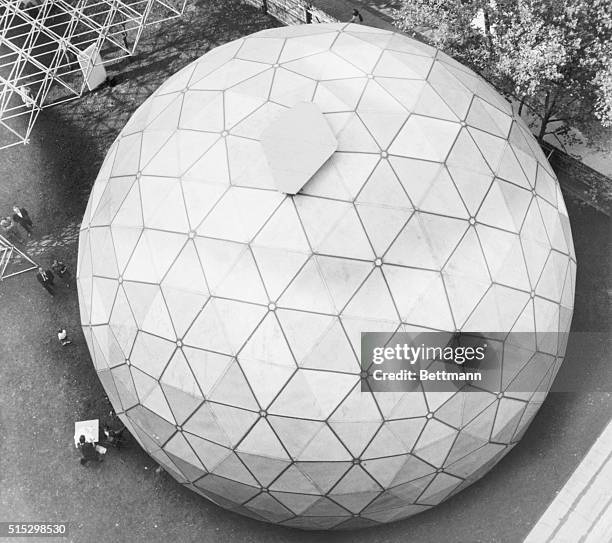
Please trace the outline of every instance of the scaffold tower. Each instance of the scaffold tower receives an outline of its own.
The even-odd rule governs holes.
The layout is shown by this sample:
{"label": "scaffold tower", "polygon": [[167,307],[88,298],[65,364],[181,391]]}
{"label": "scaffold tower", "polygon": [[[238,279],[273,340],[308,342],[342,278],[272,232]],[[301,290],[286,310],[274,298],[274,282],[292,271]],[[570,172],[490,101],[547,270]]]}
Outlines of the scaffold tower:
{"label": "scaffold tower", "polygon": [[27,272],[38,268],[38,264],[24,252],[19,249],[6,238],[0,234],[0,283],[7,278]]}
{"label": "scaffold tower", "polygon": [[43,108],[78,98],[104,81],[106,74],[104,66],[134,53],[145,26],[162,22],[182,15],[187,0],[0,0],[0,149],[28,142],[34,123]]}

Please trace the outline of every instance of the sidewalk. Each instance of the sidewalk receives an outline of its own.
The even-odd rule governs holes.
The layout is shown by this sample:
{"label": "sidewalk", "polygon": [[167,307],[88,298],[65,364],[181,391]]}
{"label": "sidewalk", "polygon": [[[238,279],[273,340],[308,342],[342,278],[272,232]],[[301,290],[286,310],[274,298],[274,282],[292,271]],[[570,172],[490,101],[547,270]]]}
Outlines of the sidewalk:
{"label": "sidewalk", "polygon": [[312,4],[316,7],[342,22],[348,22],[351,18],[353,9],[359,10],[364,19],[363,24],[388,30],[397,31],[393,24],[390,16],[379,10],[375,2],[366,2],[359,0],[354,1],[344,0],[313,0]]}
{"label": "sidewalk", "polygon": [[599,543],[612,541],[612,422],[610,422],[568,481],[526,538],[524,543]]}

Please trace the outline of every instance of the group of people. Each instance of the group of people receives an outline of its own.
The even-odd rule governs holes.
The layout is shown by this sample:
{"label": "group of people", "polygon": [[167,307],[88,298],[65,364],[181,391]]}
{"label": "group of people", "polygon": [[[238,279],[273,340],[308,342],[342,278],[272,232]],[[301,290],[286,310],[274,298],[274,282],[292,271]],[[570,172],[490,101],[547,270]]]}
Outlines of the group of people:
{"label": "group of people", "polygon": [[[68,289],[70,286],[71,274],[68,268],[63,261],[55,258],[50,269],[45,269],[40,265],[36,274],[36,278],[47,292],[53,296],[55,295],[55,276],[58,276]],[[72,341],[68,336],[66,329],[60,327],[57,331],[57,336],[58,340],[63,347],[70,345]]]}
{"label": "group of people", "polygon": [[12,209],[12,213],[4,217],[0,217],[0,233],[11,242],[24,243],[24,238],[20,230],[24,231],[28,238],[32,237],[33,227],[33,223],[26,209],[15,204]]}
{"label": "group of people", "polygon": [[[15,204],[12,209],[12,214],[5,217],[0,217],[0,233],[11,243],[24,243],[24,238],[20,230],[24,231],[28,238],[31,238],[33,233],[33,222],[28,212],[25,208]],[[71,276],[70,272],[64,262],[55,257],[52,263],[50,269],[46,269],[41,266],[38,267],[37,274],[37,279],[49,294],[55,295],[55,276],[57,275],[65,284],[69,289]]]}
{"label": "group of people", "polygon": [[[15,204],[12,209],[12,214],[5,217],[0,218],[0,233],[11,243],[23,243],[24,239],[18,226],[24,231],[28,238],[32,237],[33,231],[33,222],[28,212],[25,208]],[[40,284],[53,296],[55,295],[55,276],[59,277],[66,287],[70,287],[71,274],[68,268],[64,262],[56,258],[54,258],[49,270],[39,265],[36,275],[36,277]],[[65,329],[61,328],[57,330],[57,336],[62,346],[66,346],[72,343]]]}
{"label": "group of people", "polygon": [[[5,217],[0,217],[0,233],[11,243],[24,243],[24,238],[20,230],[21,228],[28,238],[32,237],[33,231],[33,222],[27,210],[23,207],[14,204],[12,214]],[[36,275],[37,280],[50,295],[54,296],[56,287],[55,280],[56,276],[68,288],[70,287],[72,275],[66,264],[58,258],[54,258],[51,265],[47,270],[42,265],[38,267]],[[101,453],[106,450],[96,443],[88,442],[83,434],[81,435],[77,446],[82,455],[81,464],[85,465],[91,460],[102,461],[103,457]],[[103,429],[104,438],[101,440],[105,445],[119,448],[123,440],[122,434],[126,427],[124,427],[117,431],[113,430],[106,424]],[[57,331],[57,338],[62,346],[69,346],[73,342],[68,336],[66,329],[60,327]]]}
{"label": "group of people", "polygon": [[70,286],[71,274],[64,262],[56,258],[55,257],[49,270],[39,265],[36,276],[40,284],[53,296],[55,295],[55,276],[59,277],[68,289]]}
{"label": "group of people", "polygon": [[[85,435],[80,435],[77,447],[81,455],[80,464],[85,465],[91,461],[102,462],[107,448],[109,446],[119,449],[122,445],[124,441],[123,434],[125,426],[118,430],[113,430],[107,423],[103,428],[103,432],[104,438],[96,442],[87,441]],[[107,447],[100,446],[102,442]]]}

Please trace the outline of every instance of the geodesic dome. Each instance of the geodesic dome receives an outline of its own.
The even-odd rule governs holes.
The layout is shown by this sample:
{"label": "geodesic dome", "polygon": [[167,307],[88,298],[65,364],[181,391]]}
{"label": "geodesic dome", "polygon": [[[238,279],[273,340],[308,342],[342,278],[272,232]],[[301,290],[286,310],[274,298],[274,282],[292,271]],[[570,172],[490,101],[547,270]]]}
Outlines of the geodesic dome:
{"label": "geodesic dome", "polygon": [[[327,24],[270,29],[216,48],[171,77],[138,109],[112,145],[93,188],[80,233],[78,279],[82,324],[94,363],[111,403],[140,444],[178,481],[224,507],[258,519],[301,528],[353,528],[402,519],[437,504],[482,476],[518,441],[542,402],[562,360],[572,314],[576,265],[568,217],[555,175],[524,123],[512,111],[511,105],[475,74],[441,52],[404,36],[360,25]],[[498,332],[490,341],[501,357],[486,382],[451,392],[429,391],[424,385],[413,392],[360,392],[360,332],[398,330]],[[520,342],[509,340],[508,332],[522,333]]]}

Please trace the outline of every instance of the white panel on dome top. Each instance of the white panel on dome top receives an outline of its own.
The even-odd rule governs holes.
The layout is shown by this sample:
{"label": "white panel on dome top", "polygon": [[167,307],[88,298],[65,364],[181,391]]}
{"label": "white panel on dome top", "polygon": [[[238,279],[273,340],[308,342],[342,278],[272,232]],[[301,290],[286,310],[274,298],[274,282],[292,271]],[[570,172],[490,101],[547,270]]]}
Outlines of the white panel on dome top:
{"label": "white panel on dome top", "polygon": [[329,125],[318,107],[314,103],[302,102],[284,112],[263,131],[261,139],[262,146],[278,190],[288,194],[296,194],[337,149],[337,141]]}

